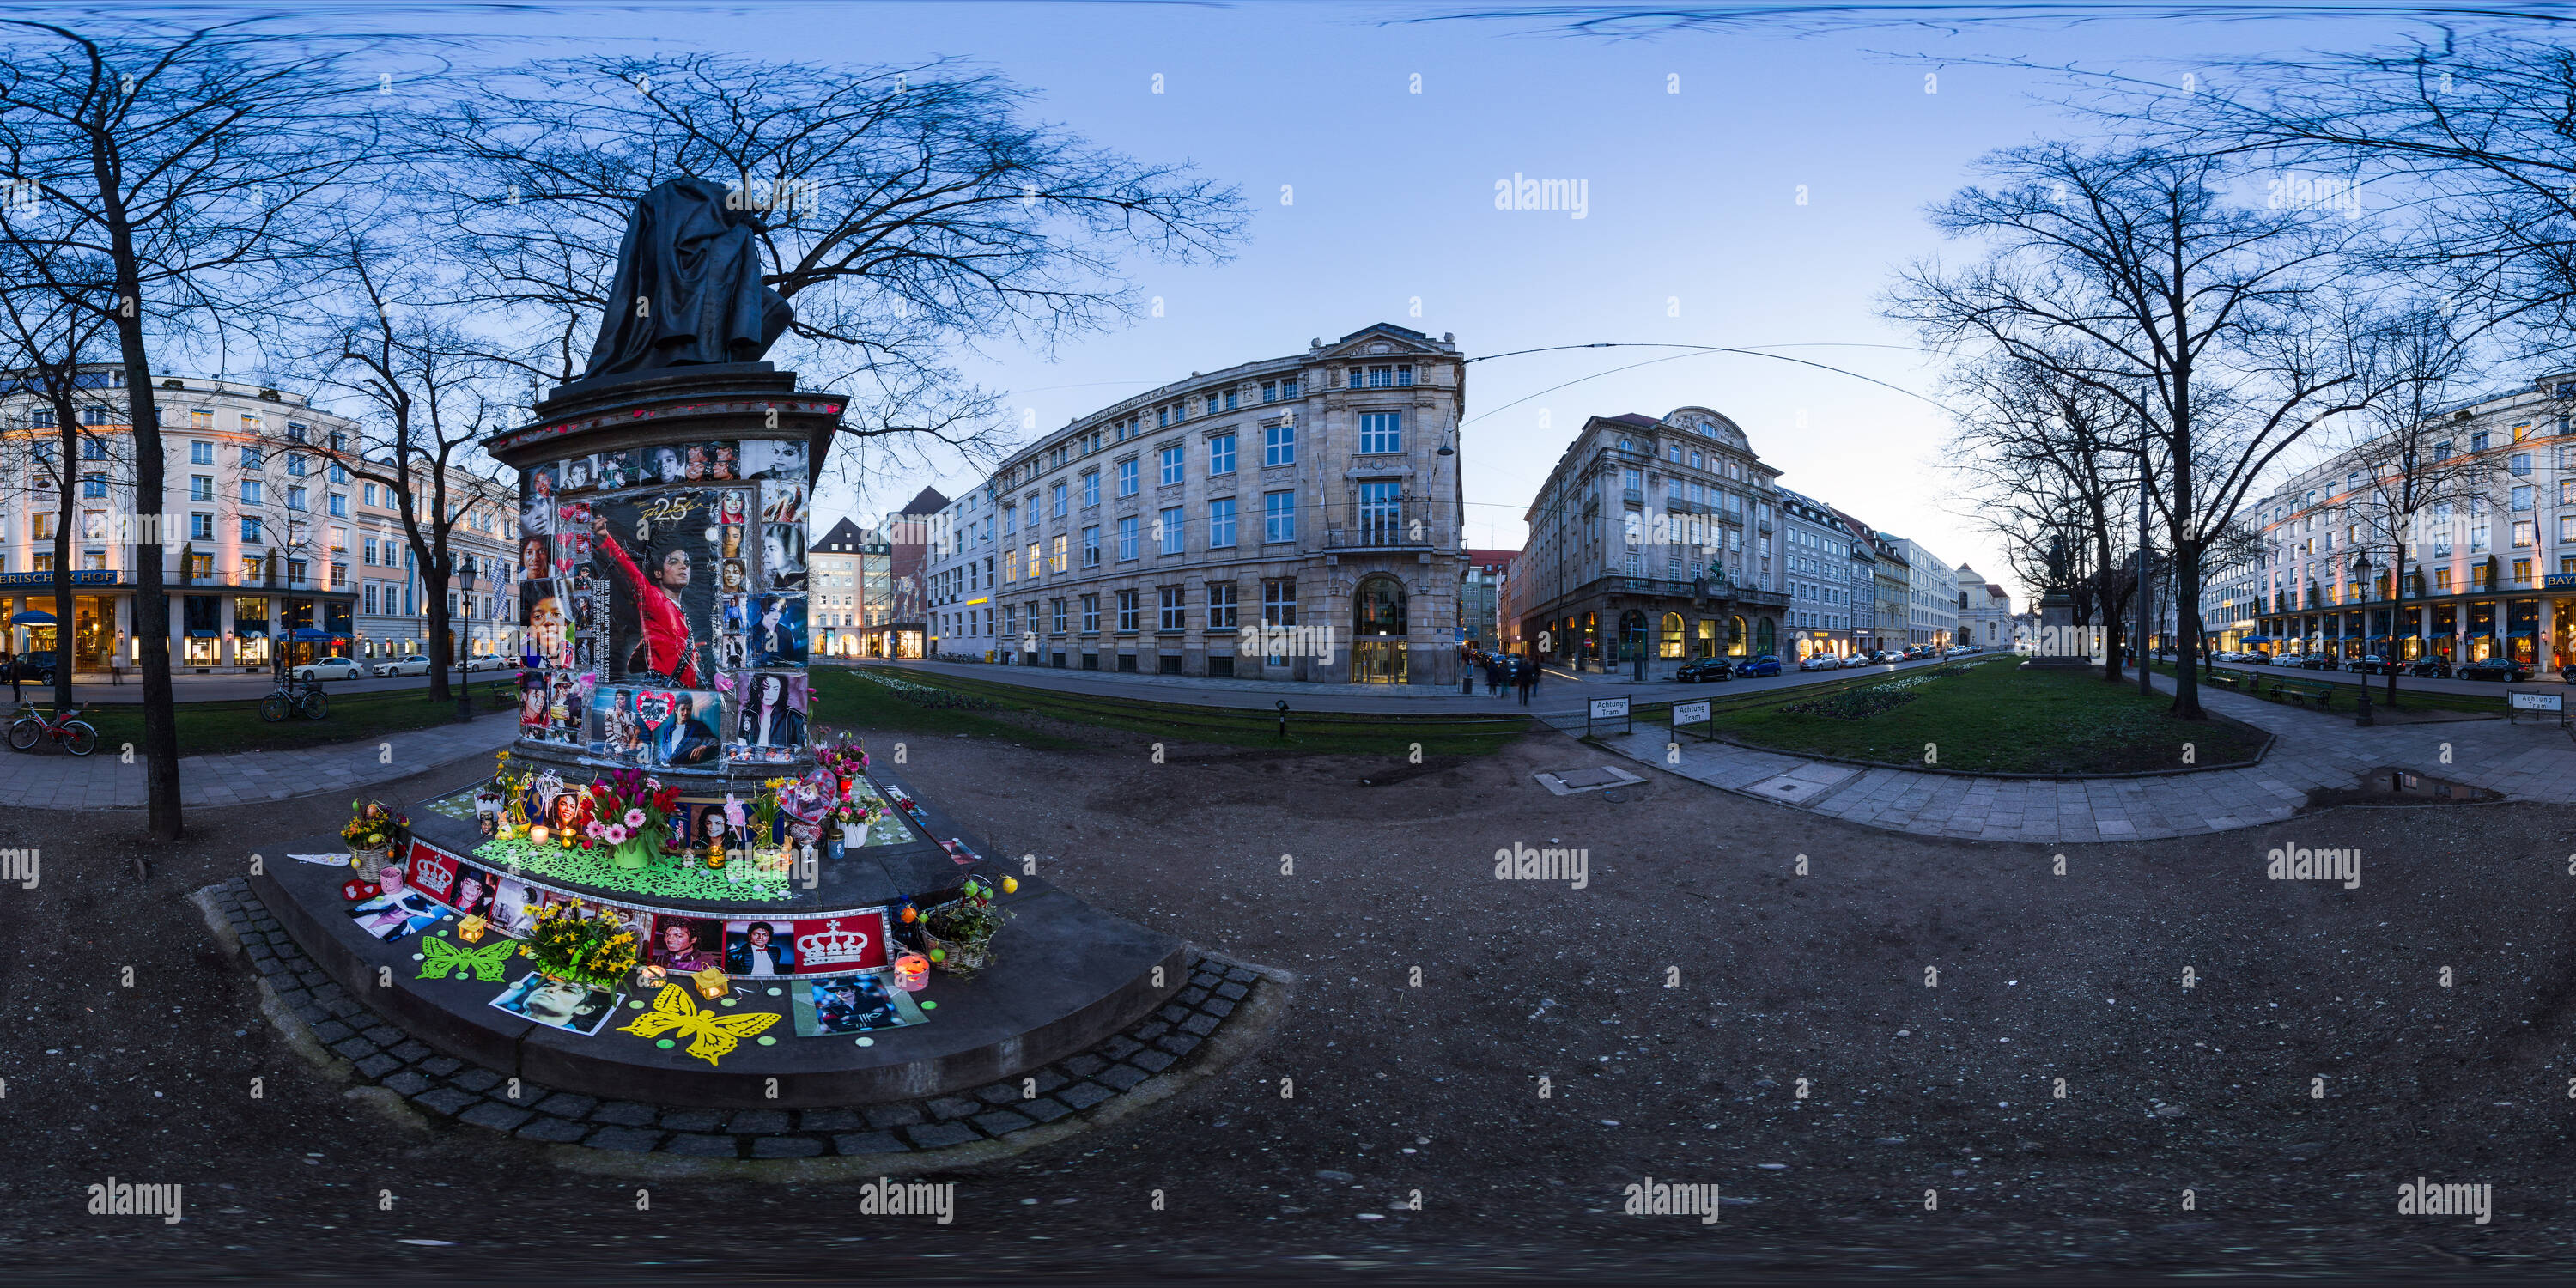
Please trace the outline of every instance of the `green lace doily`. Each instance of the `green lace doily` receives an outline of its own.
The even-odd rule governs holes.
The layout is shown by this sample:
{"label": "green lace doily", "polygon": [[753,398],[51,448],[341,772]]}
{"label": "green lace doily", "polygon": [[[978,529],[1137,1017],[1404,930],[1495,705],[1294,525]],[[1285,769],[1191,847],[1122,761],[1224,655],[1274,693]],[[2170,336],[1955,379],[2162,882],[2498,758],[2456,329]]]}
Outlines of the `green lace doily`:
{"label": "green lace doily", "polygon": [[783,879],[728,881],[724,870],[706,868],[702,858],[691,860],[669,855],[642,869],[617,868],[609,861],[610,850],[565,849],[556,845],[540,845],[516,839],[486,841],[473,852],[477,861],[504,871],[513,867],[535,877],[640,895],[657,895],[708,902],[781,902],[790,896],[789,884]]}

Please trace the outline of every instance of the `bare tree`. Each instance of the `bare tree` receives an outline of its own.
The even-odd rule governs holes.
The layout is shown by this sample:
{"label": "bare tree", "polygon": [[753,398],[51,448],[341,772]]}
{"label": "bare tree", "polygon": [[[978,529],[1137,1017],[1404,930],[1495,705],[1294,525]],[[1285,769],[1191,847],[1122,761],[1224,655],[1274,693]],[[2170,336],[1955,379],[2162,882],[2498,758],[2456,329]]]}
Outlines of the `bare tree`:
{"label": "bare tree", "polygon": [[[465,306],[443,298],[426,276],[389,267],[383,248],[352,232],[345,243],[331,330],[316,358],[327,374],[325,384],[354,398],[367,408],[355,440],[320,444],[320,454],[358,479],[385,489],[423,581],[432,700],[450,699],[448,667],[455,654],[455,619],[447,595],[463,565],[453,538],[458,526],[487,516],[507,527],[514,517],[501,502],[500,467],[478,447],[482,438],[518,424],[520,409],[509,393],[510,369],[464,327]],[[484,582],[497,596],[504,587],[496,567]]]}
{"label": "bare tree", "polygon": [[1179,166],[1143,164],[1026,117],[1026,90],[944,61],[909,66],[825,67],[692,53],[656,58],[597,57],[545,62],[493,79],[429,125],[437,134],[424,184],[450,201],[448,253],[471,268],[481,300],[506,310],[527,339],[518,353],[532,375],[578,379],[603,310],[623,230],[637,200],[660,182],[690,174],[734,187],[771,270],[763,279],[797,311],[779,357],[852,398],[843,433],[872,443],[922,439],[988,458],[1012,426],[949,365],[955,350],[1004,336],[1043,348],[1139,312],[1145,305],[1121,267],[1128,251],[1184,263],[1227,256],[1248,217],[1236,194]]}
{"label": "bare tree", "polygon": [[75,622],[71,546],[76,484],[87,443],[100,441],[86,431],[84,412],[103,409],[106,392],[93,369],[104,361],[107,321],[101,309],[40,285],[49,277],[73,278],[83,275],[63,268],[41,269],[31,261],[45,249],[0,243],[0,354],[0,369],[9,370],[8,391],[31,394],[42,414],[30,414],[27,459],[30,474],[53,492],[51,571],[55,626],[54,685],[57,712],[73,708],[73,633]]}
{"label": "bare tree", "polygon": [[2204,551],[2230,525],[2277,458],[2325,418],[2367,403],[2343,329],[2325,310],[2333,275],[2347,266],[2338,234],[2297,213],[2240,208],[2220,190],[2230,176],[2218,158],[2043,143],[2001,152],[1983,163],[2003,186],[1965,188],[1935,208],[1932,218],[1947,234],[1984,239],[1989,253],[1979,265],[1956,272],[1921,263],[1904,270],[1887,306],[1938,347],[2017,357],[2107,394],[2146,427],[2158,473],[2152,495],[2174,563],[2181,635],[2174,711],[2202,719],[2193,664],[2201,633],[2197,603]]}
{"label": "bare tree", "polygon": [[[2080,364],[2071,353],[2052,351],[2046,363],[1995,355],[1954,372],[1949,403],[1963,411],[1951,456],[1963,484],[1964,512],[2004,539],[2008,557],[2028,584],[2072,595],[2077,623],[2106,627],[2105,680],[2117,683],[2124,669],[2120,621],[2137,588],[2135,522],[2142,436],[2127,403],[2062,370]],[[2052,584],[2046,552],[2056,546],[2071,555],[2065,584]]]}
{"label": "bare tree", "polygon": [[[157,513],[167,492],[151,351],[193,327],[226,335],[269,318],[286,295],[279,283],[314,251],[306,235],[314,210],[334,199],[344,181],[376,154],[375,115],[363,98],[378,82],[349,66],[357,45],[318,48],[242,23],[193,30],[108,20],[87,31],[45,20],[0,19],[0,171],[33,190],[29,204],[0,202],[0,242],[59,248],[75,261],[97,260],[107,280],[48,278],[42,283],[70,300],[101,308],[116,337],[135,454],[136,509]],[[158,841],[176,840],[182,825],[163,545],[157,525],[141,525],[132,553],[143,697],[149,834]],[[41,254],[35,264],[67,262]]]}

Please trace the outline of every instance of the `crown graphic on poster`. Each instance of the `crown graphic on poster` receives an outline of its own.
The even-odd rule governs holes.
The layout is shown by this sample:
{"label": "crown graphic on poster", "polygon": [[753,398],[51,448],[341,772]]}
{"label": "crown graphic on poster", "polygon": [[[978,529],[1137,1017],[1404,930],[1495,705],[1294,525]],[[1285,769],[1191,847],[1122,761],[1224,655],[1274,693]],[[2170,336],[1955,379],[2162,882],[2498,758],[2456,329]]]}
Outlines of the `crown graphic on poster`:
{"label": "crown graphic on poster", "polygon": [[798,937],[795,944],[802,959],[808,966],[820,966],[860,960],[865,954],[871,938],[863,932],[841,930],[839,920],[828,921],[825,931]]}
{"label": "crown graphic on poster", "polygon": [[413,884],[422,888],[436,898],[444,900],[448,897],[455,878],[455,872],[447,866],[434,863],[422,863],[413,868],[410,875]]}

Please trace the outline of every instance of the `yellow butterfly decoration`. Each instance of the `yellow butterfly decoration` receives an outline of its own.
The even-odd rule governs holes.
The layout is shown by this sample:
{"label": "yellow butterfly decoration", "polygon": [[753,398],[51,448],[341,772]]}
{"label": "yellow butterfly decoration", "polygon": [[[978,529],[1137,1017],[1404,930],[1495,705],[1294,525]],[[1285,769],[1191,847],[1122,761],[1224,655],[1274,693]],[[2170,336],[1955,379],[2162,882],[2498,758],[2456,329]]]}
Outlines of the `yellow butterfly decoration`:
{"label": "yellow butterfly decoration", "polygon": [[501,981],[511,951],[518,945],[513,941],[504,939],[472,949],[463,948],[443,938],[429,935],[420,941],[424,950],[425,960],[418,979],[445,979],[453,972],[461,981],[469,971],[473,978],[485,982]]}
{"label": "yellow butterfly decoration", "polygon": [[674,1031],[691,1039],[687,1054],[715,1065],[721,1056],[736,1050],[740,1038],[757,1035],[782,1017],[774,1012],[725,1013],[712,1009],[699,1009],[681,986],[666,984],[652,1004],[652,1008],[619,1030],[651,1039]]}

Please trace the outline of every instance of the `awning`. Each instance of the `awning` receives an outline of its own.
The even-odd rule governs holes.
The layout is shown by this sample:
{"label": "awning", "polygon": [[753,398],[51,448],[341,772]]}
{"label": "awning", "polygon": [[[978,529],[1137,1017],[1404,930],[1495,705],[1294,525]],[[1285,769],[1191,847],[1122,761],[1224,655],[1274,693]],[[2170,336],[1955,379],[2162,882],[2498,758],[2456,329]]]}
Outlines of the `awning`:
{"label": "awning", "polygon": [[220,632],[213,630],[191,630],[187,632],[187,638],[220,638]]}
{"label": "awning", "polygon": [[53,615],[42,611],[31,610],[19,612],[10,619],[14,625],[54,625],[57,620]]}

